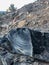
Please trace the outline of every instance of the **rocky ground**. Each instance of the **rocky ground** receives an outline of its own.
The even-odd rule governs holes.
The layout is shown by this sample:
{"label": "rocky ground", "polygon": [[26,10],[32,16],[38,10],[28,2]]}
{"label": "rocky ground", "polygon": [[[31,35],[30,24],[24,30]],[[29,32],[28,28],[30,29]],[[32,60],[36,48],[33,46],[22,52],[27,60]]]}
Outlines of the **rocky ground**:
{"label": "rocky ground", "polygon": [[49,0],[38,0],[33,3],[29,3],[31,4],[26,5],[19,9],[14,13],[9,13],[1,17],[0,18],[0,34],[2,35],[6,33],[7,33],[7,30],[8,32],[11,28],[20,27],[27,27],[33,29],[37,29],[37,30],[49,32]]}
{"label": "rocky ground", "polygon": [[[49,32],[49,0],[37,0],[37,1],[35,1],[34,3],[30,3],[31,4],[26,5],[19,9],[16,12],[9,13],[3,16],[0,16],[0,37],[6,34],[9,32],[9,30],[14,29],[14,28],[24,28],[25,27],[25,28],[35,29],[35,30],[38,30],[43,32]],[[36,63],[34,65],[47,65],[47,64],[44,64],[43,63],[41,64],[41,63]],[[48,64],[49,65],[49,64]]]}

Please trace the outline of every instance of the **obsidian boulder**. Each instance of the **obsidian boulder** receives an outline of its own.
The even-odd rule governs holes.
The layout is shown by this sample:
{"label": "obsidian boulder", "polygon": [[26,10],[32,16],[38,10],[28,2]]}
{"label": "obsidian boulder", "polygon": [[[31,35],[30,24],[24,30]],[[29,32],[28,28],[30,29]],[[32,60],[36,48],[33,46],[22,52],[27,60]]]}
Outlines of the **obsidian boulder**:
{"label": "obsidian boulder", "polygon": [[26,28],[16,28],[18,29],[13,29],[10,31],[9,31],[7,35],[6,35],[2,38],[0,38],[0,56],[2,60],[2,56],[4,58],[7,63],[7,65],[10,61],[12,62],[8,65],[11,65],[12,64],[14,60],[13,56],[18,53],[19,54],[21,54],[33,57],[37,59],[39,59],[43,61],[49,62],[49,33],[37,31],[38,30],[33,30]]}

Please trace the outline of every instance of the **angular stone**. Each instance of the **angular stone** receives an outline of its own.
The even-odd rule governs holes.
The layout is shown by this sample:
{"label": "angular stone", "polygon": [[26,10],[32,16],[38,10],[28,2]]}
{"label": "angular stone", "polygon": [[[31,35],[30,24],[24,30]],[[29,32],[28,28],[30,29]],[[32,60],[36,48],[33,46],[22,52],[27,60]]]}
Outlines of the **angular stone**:
{"label": "angular stone", "polygon": [[30,31],[32,32],[31,37],[32,41],[33,49],[34,58],[37,59],[38,59],[44,62],[49,62],[49,33],[43,32],[43,33],[39,31],[35,30],[37,31]]}
{"label": "angular stone", "polygon": [[[7,65],[10,65],[13,64],[13,65],[16,65],[16,63],[18,63],[18,65],[20,65],[19,61],[23,61],[24,59],[25,63],[24,64],[27,65],[27,63],[26,62],[28,62],[29,64],[28,65],[30,65],[30,63],[33,63],[33,60],[32,60],[34,58],[35,61],[40,61],[40,62],[49,62],[49,33],[46,33],[46,32],[41,32],[37,30],[31,30],[27,28],[17,28],[17,29],[12,29],[11,31],[9,31],[9,33],[2,38],[0,38],[0,55],[2,57],[2,59],[4,59],[5,63],[7,63]],[[22,55],[25,55],[22,57],[22,56],[20,56],[22,54]],[[21,65],[24,63],[22,62]],[[8,63],[10,63],[8,64]],[[19,54],[20,54],[20,55]],[[29,56],[29,57],[28,57]]]}

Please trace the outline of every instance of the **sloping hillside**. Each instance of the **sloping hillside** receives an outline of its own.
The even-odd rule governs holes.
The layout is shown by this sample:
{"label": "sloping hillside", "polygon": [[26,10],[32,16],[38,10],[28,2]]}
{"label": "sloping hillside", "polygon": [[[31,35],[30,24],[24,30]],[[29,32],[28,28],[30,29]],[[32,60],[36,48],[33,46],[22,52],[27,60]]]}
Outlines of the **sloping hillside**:
{"label": "sloping hillside", "polygon": [[1,17],[0,18],[0,34],[2,35],[8,32],[11,28],[22,27],[27,27],[32,29],[36,29],[41,31],[45,31],[48,32],[49,30],[49,0],[38,0],[33,3],[29,3],[31,4],[26,5],[19,9],[15,12],[11,13],[9,13]]}

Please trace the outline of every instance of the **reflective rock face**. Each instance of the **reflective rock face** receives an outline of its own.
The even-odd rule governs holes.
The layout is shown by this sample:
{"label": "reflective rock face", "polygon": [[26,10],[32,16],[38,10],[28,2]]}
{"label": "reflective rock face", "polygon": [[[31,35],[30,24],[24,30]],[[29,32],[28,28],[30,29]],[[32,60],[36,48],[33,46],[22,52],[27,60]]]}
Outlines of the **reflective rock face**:
{"label": "reflective rock face", "polygon": [[27,55],[32,56],[32,51],[33,49],[31,40],[30,31],[29,30],[24,28],[25,29],[21,29],[11,30],[7,36],[7,37],[11,44],[16,53],[24,54]]}
{"label": "reflective rock face", "polygon": [[32,65],[32,63],[35,59],[35,62],[37,60],[38,61],[39,60],[45,62],[49,62],[49,33],[42,32],[35,30],[31,30],[27,28],[16,28],[18,29],[13,29],[10,31],[9,32],[9,33],[2,38],[0,38],[0,65]]}

